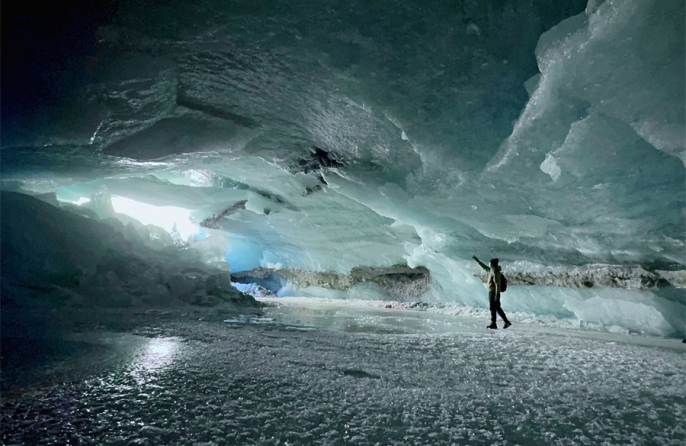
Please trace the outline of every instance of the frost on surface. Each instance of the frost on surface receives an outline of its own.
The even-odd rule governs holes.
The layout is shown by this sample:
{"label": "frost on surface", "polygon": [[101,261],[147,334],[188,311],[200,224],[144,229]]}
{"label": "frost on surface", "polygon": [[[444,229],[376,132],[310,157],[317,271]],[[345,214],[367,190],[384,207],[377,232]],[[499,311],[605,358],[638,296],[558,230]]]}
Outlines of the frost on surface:
{"label": "frost on surface", "polygon": [[[242,315],[219,323],[177,321],[151,324],[130,337],[140,346],[129,355],[121,355],[112,367],[85,380],[56,384],[6,401],[0,408],[3,419],[2,439],[5,444],[45,444],[81,441],[110,445],[137,443],[168,444],[306,444],[485,445],[500,444],[595,445],[604,443],[671,446],[682,445],[686,430],[684,425],[683,350],[673,339],[671,348],[662,348],[625,341],[627,337],[558,335],[545,330],[500,331],[486,334],[476,328],[460,325],[467,320],[423,314],[316,304],[299,308],[267,309],[273,324]],[[95,406],[104,409],[96,417],[89,412]],[[79,426],[77,438],[72,426]]]}

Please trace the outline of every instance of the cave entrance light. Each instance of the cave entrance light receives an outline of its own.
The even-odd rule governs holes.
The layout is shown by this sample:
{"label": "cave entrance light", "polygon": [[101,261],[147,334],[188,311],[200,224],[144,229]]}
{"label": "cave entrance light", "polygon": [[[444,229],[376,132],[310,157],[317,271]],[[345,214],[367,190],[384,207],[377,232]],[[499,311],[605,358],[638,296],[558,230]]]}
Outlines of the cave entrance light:
{"label": "cave entrance light", "polygon": [[189,237],[199,234],[201,228],[190,220],[190,215],[191,211],[183,208],[172,206],[156,206],[136,201],[128,198],[117,196],[112,196],[111,201],[115,212],[125,214],[139,221],[143,224],[150,224],[158,226],[171,233],[176,229],[183,240],[187,241]]}

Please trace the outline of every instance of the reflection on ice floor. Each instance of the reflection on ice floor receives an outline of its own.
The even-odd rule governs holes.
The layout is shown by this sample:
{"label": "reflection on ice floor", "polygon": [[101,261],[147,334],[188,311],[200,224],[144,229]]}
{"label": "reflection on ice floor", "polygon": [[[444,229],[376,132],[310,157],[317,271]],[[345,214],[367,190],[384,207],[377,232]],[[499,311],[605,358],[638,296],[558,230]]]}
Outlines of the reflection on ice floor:
{"label": "reflection on ice floor", "polygon": [[137,360],[133,363],[131,373],[139,385],[145,384],[149,375],[159,373],[166,367],[171,364],[178,349],[178,339],[160,337],[151,339],[145,346],[143,353],[138,356]]}
{"label": "reflection on ice floor", "polygon": [[153,336],[140,341],[108,369],[70,383],[45,386],[44,391],[5,401],[2,407],[2,444],[223,444],[306,445],[315,444],[396,445],[441,444],[558,445],[596,444],[681,445],[686,439],[685,347],[675,341],[592,333],[556,331],[529,326],[488,332],[484,327],[487,321],[415,312],[365,308],[284,300],[285,305],[268,308],[266,316],[273,318],[273,323],[233,323],[178,320],[140,328],[136,333]]}
{"label": "reflection on ice floor", "polygon": [[[398,307],[385,308],[384,301],[356,301],[352,304],[345,300],[289,297],[287,298],[259,298],[260,301],[277,305],[278,309],[266,309],[267,319],[288,325],[301,326],[303,330],[315,328],[351,332],[410,334],[490,333],[491,335],[514,336],[525,334],[532,335],[556,335],[569,336],[663,348],[685,351],[686,347],[679,344],[678,340],[600,331],[587,331],[579,328],[573,321],[550,318],[556,322],[547,321],[543,325],[528,321],[523,325],[511,314],[510,318],[516,327],[508,331],[492,332],[483,328],[490,323],[488,310],[471,311],[472,316],[463,316],[425,311],[414,311]],[[498,318],[497,324],[502,328],[503,322]]]}

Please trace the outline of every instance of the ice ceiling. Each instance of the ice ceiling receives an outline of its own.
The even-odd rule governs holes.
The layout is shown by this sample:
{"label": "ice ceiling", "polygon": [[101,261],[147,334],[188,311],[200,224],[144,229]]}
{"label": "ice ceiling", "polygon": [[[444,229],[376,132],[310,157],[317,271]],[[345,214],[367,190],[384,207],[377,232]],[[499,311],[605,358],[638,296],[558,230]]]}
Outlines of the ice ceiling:
{"label": "ice ceiling", "polygon": [[[37,37],[30,33],[37,24],[21,15],[3,40],[3,56],[19,64],[16,70],[3,63],[2,188],[42,193],[55,192],[62,201],[79,202],[105,190],[113,197],[188,211],[192,223],[208,222],[236,246],[235,251],[253,259],[244,268],[276,263],[305,270],[347,272],[357,266],[424,265],[431,270],[435,290],[443,299],[472,303],[484,298],[475,286],[470,256],[495,257],[516,270],[601,264],[638,266],[653,270],[683,270],[685,259],[684,27],[685,5],[682,0],[599,0],[559,2],[541,0],[385,1],[203,1],[139,2],[125,0],[69,9],[63,23],[47,25]],[[30,76],[21,71],[21,64],[33,67]]]}

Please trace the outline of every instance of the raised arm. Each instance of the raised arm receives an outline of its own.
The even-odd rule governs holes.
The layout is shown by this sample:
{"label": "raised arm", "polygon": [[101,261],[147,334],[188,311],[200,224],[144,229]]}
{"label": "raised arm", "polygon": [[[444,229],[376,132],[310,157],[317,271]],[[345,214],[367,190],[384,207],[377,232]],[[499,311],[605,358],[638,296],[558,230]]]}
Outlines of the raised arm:
{"label": "raised arm", "polygon": [[473,259],[485,270],[490,270],[490,269],[487,265],[482,262],[475,256],[473,256]]}

